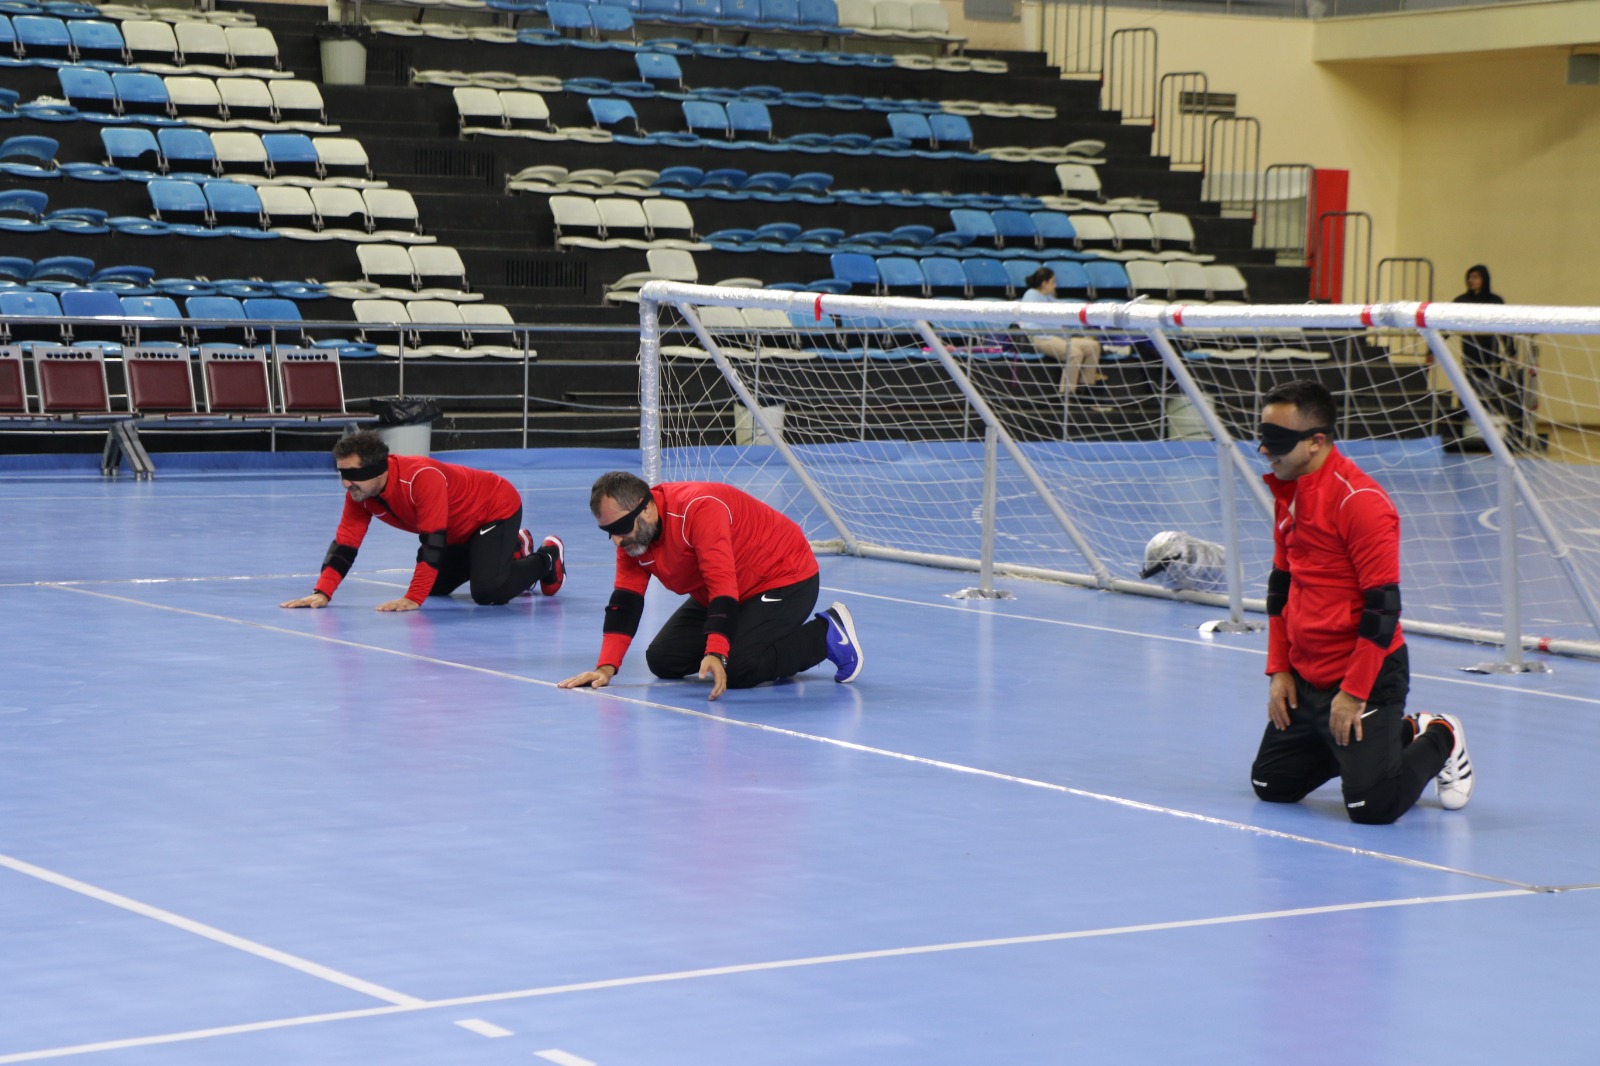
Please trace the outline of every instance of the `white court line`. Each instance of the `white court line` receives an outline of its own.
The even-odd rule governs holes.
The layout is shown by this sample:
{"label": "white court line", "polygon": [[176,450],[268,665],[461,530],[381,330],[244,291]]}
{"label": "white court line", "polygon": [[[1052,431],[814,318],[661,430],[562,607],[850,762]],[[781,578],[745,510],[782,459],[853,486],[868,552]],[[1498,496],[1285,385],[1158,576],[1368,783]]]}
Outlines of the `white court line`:
{"label": "white court line", "polygon": [[351,990],[400,1006],[414,1006],[424,1003],[421,999],[398,992],[165,910],[1,853],[0,866],[179,929]]}
{"label": "white court line", "polygon": [[560,1066],[598,1066],[593,1062],[560,1049],[548,1049],[535,1052],[535,1056],[556,1064]]}
{"label": "white court line", "polygon": [[469,1019],[457,1020],[454,1024],[462,1028],[490,1038],[502,1038],[514,1035],[512,1031],[485,1020],[473,1018]]}
{"label": "white court line", "polygon": [[[824,591],[880,601],[1016,620],[1137,638],[1178,643],[1216,650],[1266,657],[1265,649],[1241,646],[1213,639],[1144,632],[1054,618],[1014,613],[1001,610],[977,611],[973,606],[939,603],[822,585]],[[1509,684],[1445,675],[1435,675],[1413,672],[1411,677],[1450,684],[1482,688],[1524,696],[1600,705],[1600,698],[1517,688]],[[1579,662],[1595,662],[1580,657]]]}
{"label": "white court line", "polygon": [[1145,924],[884,949],[688,970],[484,994],[408,1004],[292,1017],[250,1023],[0,1055],[0,1065],[106,1051],[151,1046],[333,1022],[531,999],[550,996],[808,967],[993,948],[1011,947],[1201,928],[1404,907],[1489,900],[1532,895],[1520,888],[1487,892],[1380,900]]}
{"label": "white court line", "polygon": [[[1374,858],[1415,868],[1452,874],[1533,891],[1547,891],[1544,887],[1512,879],[1468,871],[1398,855],[1371,850],[1069,786],[866,745],[615,693],[608,687],[604,689],[575,689],[574,696],[606,699],[751,730],[810,741],[847,750],[1108,803],[1130,809],[1163,814],[1195,822],[1318,847],[1360,857]],[[62,586],[62,591],[222,622],[458,669],[486,676],[555,689],[557,683],[514,673],[283,627],[82,588]]]}

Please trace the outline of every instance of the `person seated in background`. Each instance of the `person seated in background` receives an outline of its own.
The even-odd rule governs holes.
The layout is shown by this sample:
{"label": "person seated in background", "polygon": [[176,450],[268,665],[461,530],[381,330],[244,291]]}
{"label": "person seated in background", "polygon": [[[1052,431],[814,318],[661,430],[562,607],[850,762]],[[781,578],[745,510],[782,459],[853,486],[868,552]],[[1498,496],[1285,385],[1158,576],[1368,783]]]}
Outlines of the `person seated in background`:
{"label": "person seated in background", "polygon": [[[1064,364],[1060,391],[1070,397],[1083,386],[1085,397],[1102,401],[1104,376],[1098,367],[1102,352],[1099,342],[1089,337],[1073,336],[1047,331],[1057,329],[1059,324],[1023,320],[1018,323],[1027,334],[1030,341],[1039,352]],[[1043,302],[1056,300],[1057,279],[1054,271],[1047,267],[1040,267],[1026,279],[1028,288],[1022,298],[1022,302]]]}

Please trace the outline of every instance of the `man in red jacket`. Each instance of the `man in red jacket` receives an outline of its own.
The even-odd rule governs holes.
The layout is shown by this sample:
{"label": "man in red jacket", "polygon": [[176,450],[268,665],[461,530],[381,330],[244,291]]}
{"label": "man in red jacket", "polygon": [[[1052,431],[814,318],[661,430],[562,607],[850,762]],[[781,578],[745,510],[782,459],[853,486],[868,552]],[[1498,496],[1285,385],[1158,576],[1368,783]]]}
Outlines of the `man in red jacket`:
{"label": "man in red jacket", "polygon": [[536,550],[528,531],[520,528],[521,498],[514,486],[496,474],[427,458],[390,455],[379,433],[364,429],[340,439],[333,449],[335,465],[346,491],[343,515],[312,593],[280,604],[287,608],[324,608],[352,565],[373,517],[418,536],[421,542],[411,583],[404,596],[377,605],[378,612],[417,610],[428,596],[444,596],[468,582],[474,603],[501,606],[539,582],[543,595],[555,595],[565,579],[564,546],[559,538],[549,535]]}
{"label": "man in red jacket", "polygon": [[840,602],[812,616],[820,585],[816,559],[800,527],[781,513],[730,485],[706,482],[665,483],[654,487],[626,471],[603,474],[592,487],[590,506],[602,529],[617,547],[615,587],[604,617],[602,648],[595,668],[560,682],[560,687],[606,686],[619,669],[642,615],[645,593],[652,573],[668,590],[688,596],[646,650],[650,670],[661,679],[695,675],[712,681],[711,700],[728,688],[744,688],[798,674],[827,659],[836,666],[835,681],[848,683],[858,677],[864,661],[850,611]]}
{"label": "man in red jacket", "polygon": [[1404,716],[1409,680],[1408,654],[1400,626],[1399,519],[1385,490],[1334,447],[1336,412],[1329,390],[1312,380],[1285,383],[1263,397],[1260,451],[1268,458],[1272,472],[1264,477],[1275,498],[1274,559],[1267,591],[1269,722],[1250,774],[1261,800],[1294,803],[1336,775],[1341,777],[1346,811],[1353,822],[1391,824],[1414,804],[1431,778],[1443,807],[1458,810],[1470,799],[1474,783],[1460,719],[1450,714]]}

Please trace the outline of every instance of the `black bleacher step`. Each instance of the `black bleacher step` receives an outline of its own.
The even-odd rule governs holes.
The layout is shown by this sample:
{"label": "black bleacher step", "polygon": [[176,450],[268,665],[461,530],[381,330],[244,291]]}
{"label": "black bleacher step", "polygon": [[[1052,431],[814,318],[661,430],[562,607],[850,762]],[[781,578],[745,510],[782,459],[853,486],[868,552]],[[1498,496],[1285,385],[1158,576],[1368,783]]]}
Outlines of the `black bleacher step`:
{"label": "black bleacher step", "polygon": [[447,192],[413,190],[409,183],[404,187],[411,189],[422,219],[430,230],[447,227],[454,231],[479,230],[497,234],[503,239],[528,232],[549,212],[545,206],[527,198],[505,196],[497,191],[480,189],[475,183]]}

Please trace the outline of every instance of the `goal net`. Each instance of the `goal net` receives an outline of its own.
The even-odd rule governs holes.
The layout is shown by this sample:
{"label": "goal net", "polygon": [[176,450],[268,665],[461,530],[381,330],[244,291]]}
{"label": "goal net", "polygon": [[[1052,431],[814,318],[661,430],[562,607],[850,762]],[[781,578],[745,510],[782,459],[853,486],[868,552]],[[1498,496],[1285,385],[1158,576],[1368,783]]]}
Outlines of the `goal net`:
{"label": "goal net", "polygon": [[651,283],[641,299],[641,430],[647,479],[729,481],[800,521],[818,549],[1096,586],[1260,611],[1271,560],[1270,504],[1254,442],[1262,396],[1278,384],[1307,377],[1327,385],[1340,407],[1338,446],[1387,489],[1401,515],[1404,617],[1411,630],[1503,645],[1514,661],[1525,646],[1587,655],[1600,652],[1600,310],[1400,304],[1371,307],[1038,303],[839,296]]}

